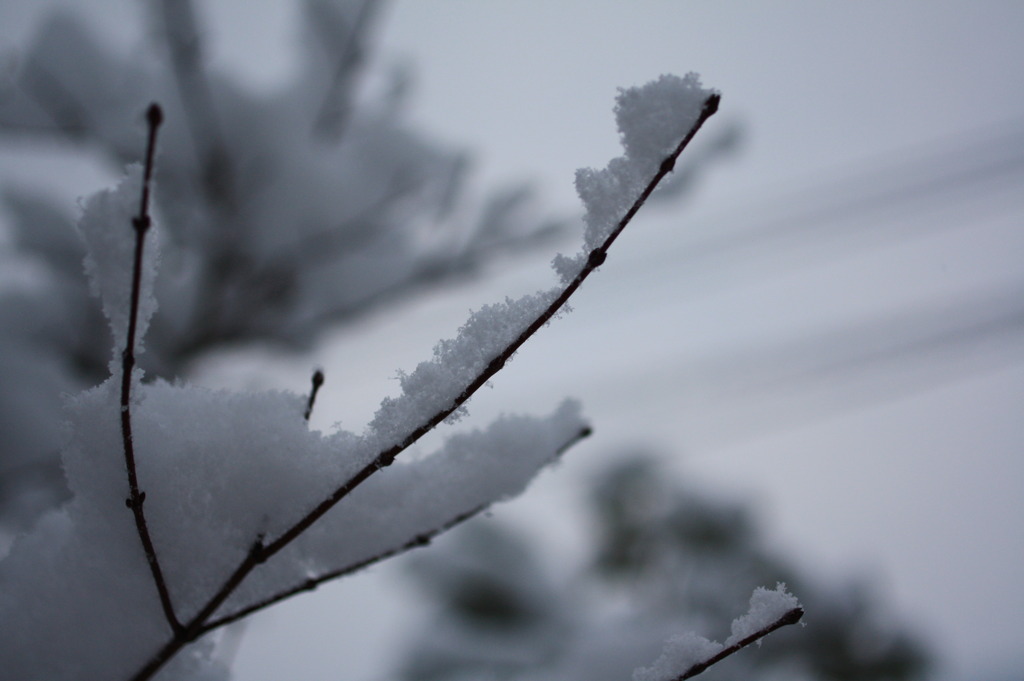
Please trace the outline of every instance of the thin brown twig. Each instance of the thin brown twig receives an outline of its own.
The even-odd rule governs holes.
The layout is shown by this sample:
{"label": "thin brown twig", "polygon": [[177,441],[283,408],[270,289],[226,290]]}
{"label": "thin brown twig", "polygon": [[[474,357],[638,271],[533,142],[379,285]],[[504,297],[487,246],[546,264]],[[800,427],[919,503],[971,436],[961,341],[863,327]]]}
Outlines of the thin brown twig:
{"label": "thin brown twig", "polygon": [[324,372],[318,368],[314,373],[311,380],[311,391],[308,400],[306,409],[304,413],[304,419],[308,422],[311,416],[317,395],[324,382]]}
{"label": "thin brown twig", "polygon": [[164,614],[171,627],[177,634],[181,629],[181,625],[175,613],[166,581],[162,572],[144,514],[145,493],[140,491],[136,468],[131,418],[131,394],[132,375],[136,361],[135,350],[141,290],[142,269],[145,235],[151,225],[149,210],[150,189],[158,128],[162,122],[162,111],[155,102],[148,108],[146,116],[149,129],[145,164],[138,215],[131,222],[136,235],[127,339],[122,355],[122,368],[120,406],[120,418],[125,460],[130,492],[126,505],[133,513],[137,530],[157,589]]}
{"label": "thin brown twig", "polygon": [[674,681],[685,681],[696,676],[715,664],[768,635],[781,627],[794,624],[800,621],[804,613],[803,608],[797,607],[788,611],[776,620],[763,628],[721,651],[705,661],[693,665],[680,675],[675,677]]}
{"label": "thin brown twig", "polygon": [[237,621],[251,614],[301,593],[314,590],[322,584],[354,573],[384,560],[417,548],[429,545],[435,537],[484,511],[488,506],[479,506],[448,521],[439,527],[420,534],[399,546],[391,548],[373,556],[348,565],[307,579],[297,585],[279,592],[267,598],[216,619],[211,620],[202,626],[200,633],[205,633]]}

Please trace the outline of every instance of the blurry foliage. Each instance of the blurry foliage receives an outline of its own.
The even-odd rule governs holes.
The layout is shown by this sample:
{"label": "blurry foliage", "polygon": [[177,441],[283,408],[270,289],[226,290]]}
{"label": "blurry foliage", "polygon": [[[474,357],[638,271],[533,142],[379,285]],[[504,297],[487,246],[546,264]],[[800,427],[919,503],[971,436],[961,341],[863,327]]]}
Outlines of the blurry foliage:
{"label": "blurry foliage", "polygon": [[[151,101],[160,101],[167,116],[157,166],[157,212],[166,240],[157,294],[162,306],[147,339],[143,363],[150,378],[183,376],[194,359],[215,348],[255,342],[307,350],[323,329],[439,279],[470,275],[495,254],[533,245],[550,236],[559,224],[538,218],[531,193],[520,186],[501,189],[484,198],[467,195],[467,155],[438,146],[402,120],[404,72],[393,73],[394,85],[368,95],[362,87],[376,1],[305,0],[304,57],[300,71],[283,91],[259,96],[205,67],[203,30],[190,2],[181,0],[147,2],[152,24],[147,52],[124,57],[109,52],[74,15],[59,13],[44,21],[10,81],[0,89],[0,140],[71,145],[120,169],[137,159],[143,112]],[[62,393],[73,393],[106,377],[111,354],[108,330],[82,271],[84,248],[74,228],[75,216],[64,213],[51,194],[56,187],[2,188],[2,202],[11,230],[3,259],[31,272],[19,286],[0,286],[0,530],[16,531],[66,496],[58,461]]]}
{"label": "blurry foliage", "polygon": [[925,677],[930,656],[913,634],[891,621],[892,616],[865,582],[825,586],[807,576],[778,552],[767,549],[749,507],[708,496],[676,481],[647,456],[630,456],[604,470],[594,483],[586,506],[594,537],[580,571],[568,577],[555,578],[543,569],[538,547],[494,520],[477,521],[452,533],[451,543],[411,559],[411,574],[436,604],[436,613],[415,640],[401,666],[401,677],[409,681],[448,681],[465,678],[519,679],[532,678],[597,681],[628,678],[631,669],[656,655],[662,640],[687,629],[719,637],[722,633],[707,630],[740,613],[751,586],[784,582],[799,594],[808,614],[805,627],[776,632],[763,646],[746,652],[705,672],[702,678],[725,680],[748,678],[826,681],[908,681]]}
{"label": "blurry foliage", "polygon": [[[218,348],[261,343],[298,351],[309,349],[324,330],[436,281],[476,275],[483,263],[499,254],[536,246],[559,232],[563,222],[543,217],[527,184],[502,187],[482,197],[468,191],[469,155],[440,146],[402,120],[409,74],[401,67],[371,69],[368,63],[378,0],[303,0],[302,65],[288,86],[269,94],[251,93],[230,77],[206,68],[203,24],[189,0],[152,0],[146,3],[150,24],[143,49],[125,57],[108,51],[76,15],[60,12],[45,20],[8,81],[0,84],[0,141],[74,147],[118,170],[137,160],[143,110],[157,100],[165,112],[156,176],[157,217],[166,240],[156,294],[161,306],[148,335],[142,365],[150,379],[184,377],[195,358]],[[0,283],[0,532],[21,530],[45,510],[67,498],[58,461],[61,398],[105,379],[110,358],[108,330],[81,268],[85,252],[71,216],[53,199],[58,187],[0,187],[0,203],[11,230],[6,243],[0,239],[0,261],[30,272],[16,287]],[[708,160],[735,152],[740,135],[736,124],[724,127],[659,194],[665,199],[684,195]],[[360,87],[363,80],[384,81],[375,87]]]}

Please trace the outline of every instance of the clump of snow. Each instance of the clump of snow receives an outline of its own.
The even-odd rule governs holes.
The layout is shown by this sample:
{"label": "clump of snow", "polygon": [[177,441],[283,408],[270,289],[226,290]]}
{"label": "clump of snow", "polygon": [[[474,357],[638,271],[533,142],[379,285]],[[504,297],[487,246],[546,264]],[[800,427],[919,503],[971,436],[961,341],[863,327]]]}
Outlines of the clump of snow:
{"label": "clump of snow", "polygon": [[285,586],[301,584],[306,578],[359,563],[399,547],[414,538],[434,533],[456,518],[520,494],[541,469],[557,460],[559,452],[578,437],[586,425],[577,402],[569,399],[547,417],[503,416],[485,429],[451,435],[437,452],[409,462],[400,460],[356,489],[277,557],[259,568],[221,609],[226,614],[278,592]]}
{"label": "clump of snow", "polygon": [[761,587],[756,588],[751,597],[748,613],[732,621],[731,634],[724,644],[713,641],[690,632],[672,637],[666,644],[662,654],[650,667],[638,668],[633,675],[633,681],[670,681],[681,676],[694,666],[706,663],[714,656],[772,625],[793,609],[801,607],[796,597],[786,591],[785,584],[779,582],[774,590]]}
{"label": "clump of snow", "polygon": [[784,583],[779,582],[774,590],[770,590],[764,587],[758,587],[752,594],[747,614],[733,621],[731,628],[731,636],[725,641],[725,646],[731,646],[756,633],[779,619],[788,612],[800,606],[798,599],[787,591]]}
{"label": "clump of snow", "polygon": [[[371,422],[367,436],[375,441],[379,450],[383,451],[398,443],[434,415],[451,406],[468,385],[509,345],[535,321],[560,293],[560,289],[550,289],[514,300],[506,298],[503,302],[485,306],[472,314],[454,338],[440,341],[434,348],[433,359],[419,364],[413,372],[398,374],[403,393],[400,397],[385,399]],[[457,419],[462,413],[461,409],[452,415]]]}
{"label": "clump of snow", "polygon": [[[701,87],[698,75],[691,73],[683,78],[667,74],[641,87],[620,90],[615,110],[625,154],[611,160],[605,169],[580,168],[576,174],[576,187],[586,209],[583,251],[573,257],[558,254],[551,264],[563,286],[572,281],[585,266],[591,252],[602,245],[657,171],[660,164],[682,140],[695,124],[707,99],[714,93]],[[514,300],[509,299],[474,312],[455,338],[442,341],[435,347],[433,360],[420,363],[412,373],[399,373],[403,395],[385,399],[370,425],[368,436],[376,441],[379,450],[385,450],[399,442],[434,415],[448,408],[470,383],[557,298],[561,290],[553,289]],[[460,408],[452,415],[456,420],[464,411]]]}
{"label": "clump of snow", "polygon": [[[86,247],[85,268],[93,293],[99,297],[113,335],[115,356],[119,358],[127,337],[136,236],[132,221],[137,215],[141,192],[143,169],[138,163],[128,166],[125,176],[115,189],[97,192],[83,204],[83,213],[78,223],[78,229]],[[139,347],[149,321],[157,306],[153,292],[158,256],[158,250],[153,227],[147,232],[143,261],[137,334]]]}
{"label": "clump of snow", "polygon": [[559,253],[554,258],[551,264],[560,281],[564,285],[569,284],[582,270],[586,263],[586,253],[580,253],[572,257]]}
{"label": "clump of snow", "polygon": [[639,172],[639,168],[626,157],[621,156],[611,160],[605,169],[599,170],[585,168],[577,170],[575,181],[576,190],[586,209],[585,219],[586,225],[584,245],[588,251],[600,246],[618,223],[641,192],[646,178]]}
{"label": "clump of snow", "polygon": [[702,89],[698,74],[692,72],[681,78],[667,74],[642,86],[620,90],[616,101],[615,114],[626,156],[641,172],[656,169],[665,157],[686,135],[698,118],[705,101],[714,91]]}
{"label": "clump of snow", "polygon": [[665,75],[642,86],[620,90],[616,101],[615,114],[625,154],[611,160],[604,169],[583,168],[576,172],[575,186],[585,208],[584,247],[582,253],[573,258],[559,256],[552,265],[564,284],[570,282],[584,265],[588,254],[604,242],[657,171],[661,163],[678,145],[698,120],[704,104],[715,91],[702,88],[697,74],[690,73],[683,77]]}
{"label": "clump of snow", "polygon": [[636,669],[633,674],[633,681],[669,681],[676,678],[695,665],[702,663],[716,655],[723,650],[724,646],[719,643],[690,632],[674,636],[666,643],[663,653],[652,666]]}

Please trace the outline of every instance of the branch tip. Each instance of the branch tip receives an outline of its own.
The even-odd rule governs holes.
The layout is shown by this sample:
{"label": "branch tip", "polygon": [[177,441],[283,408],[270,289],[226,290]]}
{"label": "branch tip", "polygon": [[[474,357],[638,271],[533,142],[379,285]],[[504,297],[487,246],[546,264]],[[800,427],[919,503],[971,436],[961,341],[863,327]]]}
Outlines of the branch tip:
{"label": "branch tip", "polygon": [[161,125],[163,121],[163,114],[162,109],[158,103],[154,102],[148,106],[146,113],[146,120],[151,129],[155,129]]}
{"label": "branch tip", "polygon": [[715,655],[703,661],[693,665],[680,675],[675,677],[674,681],[683,681],[694,677],[733,654],[762,639],[780,628],[798,623],[804,614],[803,609],[798,606],[788,611],[764,627],[743,639],[722,650]]}
{"label": "branch tip", "polygon": [[717,92],[711,94],[705,102],[703,108],[703,116],[708,117],[715,114],[719,107],[721,99],[721,94]]}
{"label": "branch tip", "polygon": [[323,371],[319,369],[317,369],[312,376],[311,380],[312,386],[308,400],[306,409],[304,413],[304,419],[308,422],[310,418],[317,394],[323,384],[325,379]]}

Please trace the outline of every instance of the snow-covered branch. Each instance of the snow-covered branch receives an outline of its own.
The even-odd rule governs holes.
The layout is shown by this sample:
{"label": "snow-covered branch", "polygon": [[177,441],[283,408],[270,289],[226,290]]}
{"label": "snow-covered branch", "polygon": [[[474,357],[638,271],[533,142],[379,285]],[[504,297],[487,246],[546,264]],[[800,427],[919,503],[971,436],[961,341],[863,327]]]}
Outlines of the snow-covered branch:
{"label": "snow-covered branch", "polygon": [[[637,87],[621,94],[619,111],[627,110],[629,117],[619,117],[628,155],[614,159],[604,171],[589,171],[589,185],[579,191],[588,208],[588,229],[585,248],[596,241],[584,257],[576,257],[577,271],[561,289],[554,289],[483,308],[469,319],[455,339],[443,341],[435,348],[435,360],[421,363],[411,375],[402,376],[403,396],[385,401],[371,424],[371,433],[384,447],[354,475],[282,535],[265,546],[263,552],[267,558],[280,551],[378,470],[391,465],[397,456],[446,419],[459,412],[470,398],[502,368],[521,346],[560,311],[588,277],[605,261],[609,248],[675,164],[678,157],[703,125],[719,108],[720,94],[701,90],[695,74],[684,79],[665,77],[646,86],[647,101]],[[618,220],[609,222],[612,228],[599,236],[598,221],[609,221],[610,213],[603,210],[622,200],[633,187],[622,179],[634,180],[651,166],[652,154],[661,155],[656,171]],[[630,149],[630,143],[644,126],[651,126],[646,148]],[[666,101],[681,100],[690,110],[666,111]],[[564,279],[571,266],[566,258],[556,260],[556,268]],[[606,193],[599,195],[594,188],[605,182]],[[641,110],[644,103],[654,111]]]}
{"label": "snow-covered branch", "polygon": [[[720,95],[702,90],[695,74],[683,79],[666,76],[643,87],[621,92],[617,109],[626,155],[613,160],[604,171],[585,171],[586,179],[576,181],[588,210],[584,255],[575,259],[579,267],[572,278],[565,277],[571,265],[564,257],[555,262],[564,286],[484,308],[472,315],[457,337],[437,344],[434,361],[422,362],[412,374],[402,376],[403,395],[385,400],[366,433],[356,445],[356,457],[380,447],[352,476],[292,525],[271,540],[261,531],[230,576],[186,627],[190,636],[202,629],[202,625],[255,569],[286,549],[331,510],[378,472],[394,463],[397,456],[449,417],[458,415],[473,394],[503,368],[517,350],[556,315],[587,278],[604,262],[609,248],[645,202],[707,119],[718,110]],[[616,217],[620,204],[626,205],[625,211]],[[645,183],[640,180],[646,172],[652,174]]]}
{"label": "snow-covered branch", "polygon": [[[210,620],[203,628],[203,633],[221,627],[300,593],[316,589],[319,585],[351,574],[370,566],[414,549],[429,545],[434,538],[487,510],[492,504],[484,502],[456,514],[437,526],[422,531],[403,543],[386,548],[366,557],[353,556],[352,561],[343,566],[308,577],[299,583],[231,613]],[[461,501],[463,507],[479,498],[486,499],[496,497],[494,492],[479,493],[488,482],[508,476],[506,472],[480,469],[472,476],[472,461],[481,459],[479,451],[456,468],[445,462],[437,466],[436,461],[444,457],[437,453],[430,460],[434,468],[445,468],[460,472],[462,479],[457,486],[462,492],[473,491],[475,495]],[[375,534],[377,544],[395,534],[398,528],[400,536],[407,536],[411,530],[401,528],[409,522],[394,521],[390,518],[373,523],[365,517],[348,517],[334,519],[330,525],[350,525],[360,521],[366,535]],[[410,486],[390,477],[381,479],[386,484],[373,491],[373,499],[361,501],[367,515],[380,515],[372,509],[384,507],[398,490],[408,490]],[[430,480],[437,480],[439,471],[417,470],[428,468],[421,464],[410,464],[403,476],[425,481],[430,488],[417,490],[417,496],[441,499],[459,491],[450,487],[446,490],[431,489]],[[592,433],[585,425],[577,431],[553,453],[557,457]],[[520,422],[507,432],[522,441],[524,423]],[[510,458],[508,451],[499,457],[490,457],[497,466],[506,466]],[[417,509],[417,525],[425,524],[422,517],[423,505],[413,504]],[[499,447],[496,442],[489,445],[492,449]],[[322,534],[331,534],[331,529],[325,529]],[[369,541],[360,544],[373,546]],[[485,443],[476,443],[477,448]],[[428,514],[431,521],[434,514]]]}
{"label": "snow-covered branch", "polygon": [[800,621],[804,613],[797,599],[786,591],[785,585],[779,583],[774,591],[758,587],[750,598],[750,608],[747,614],[733,621],[731,635],[724,643],[715,642],[690,632],[668,640],[661,657],[650,667],[636,669],[632,681],[683,681],[694,677],[721,661],[782,627],[794,624]]}
{"label": "snow-covered branch", "polygon": [[[144,382],[135,362],[155,310],[156,248],[142,248],[150,223],[147,206],[155,123],[151,129],[147,168],[133,168],[119,187],[89,200],[80,225],[91,258],[87,267],[113,332],[115,355],[109,380],[68,402],[69,445],[63,455],[72,501],[15,544],[0,566],[0,580],[17,579],[19,590],[0,590],[0,619],[16,634],[0,645],[0,667],[20,677],[58,679],[79,677],[149,679],[162,670],[180,677],[204,660],[201,638],[209,631],[335,577],[415,547],[493,503],[520,494],[537,473],[590,431],[576,403],[568,400],[546,418],[505,416],[486,428],[449,437],[437,452],[411,462],[395,459],[428,432],[464,414],[467,402],[530,338],[555,317],[584,282],[604,261],[609,249],[719,104],[719,94],[702,89],[693,74],[683,78],[665,76],[643,87],[621,91],[616,109],[626,153],[602,170],[581,170],[576,182],[588,213],[581,254],[554,259],[559,286],[515,300],[508,299],[473,313],[455,337],[436,344],[433,358],[400,375],[401,395],[385,399],[362,435],[339,430],[325,436],[310,430],[306,416],[314,398],[282,393],[238,394],[158,381]],[[123,491],[126,467],[135,527],[124,515]],[[94,613],[110,613],[103,628],[82,626]],[[142,192],[142,206],[131,231],[133,202]],[[109,455],[120,449],[126,454],[120,462]]]}

